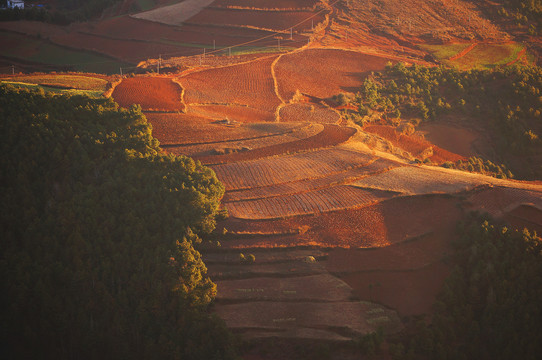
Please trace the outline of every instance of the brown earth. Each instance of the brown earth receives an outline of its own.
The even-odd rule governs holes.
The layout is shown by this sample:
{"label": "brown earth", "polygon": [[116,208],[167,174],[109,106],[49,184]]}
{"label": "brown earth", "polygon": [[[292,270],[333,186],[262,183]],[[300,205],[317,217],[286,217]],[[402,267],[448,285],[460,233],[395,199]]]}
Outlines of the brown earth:
{"label": "brown earth", "polygon": [[183,105],[181,102],[181,88],[169,78],[165,77],[143,77],[139,76],[126,78],[117,86],[113,92],[112,96],[119,105],[127,108],[134,104],[140,104],[144,111],[156,111],[177,112],[183,110]]}

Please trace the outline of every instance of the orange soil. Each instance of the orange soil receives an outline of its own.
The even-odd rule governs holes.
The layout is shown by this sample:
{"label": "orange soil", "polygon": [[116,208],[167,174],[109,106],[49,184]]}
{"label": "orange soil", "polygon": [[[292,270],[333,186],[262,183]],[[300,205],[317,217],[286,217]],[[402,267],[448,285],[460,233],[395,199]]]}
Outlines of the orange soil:
{"label": "orange soil", "polygon": [[258,159],[250,161],[220,164],[211,166],[219,179],[225,186],[227,190],[235,190],[274,185],[308,179],[318,179],[344,172],[344,170],[367,165],[374,157],[369,154],[350,149],[346,146],[337,146],[333,148],[326,148],[289,155]]}
{"label": "orange soil", "polygon": [[433,123],[422,123],[416,130],[425,136],[423,137],[431,143],[461,156],[468,157],[477,155],[472,146],[475,141],[479,139],[479,135],[473,130],[462,127],[453,126],[445,124]]}
{"label": "orange soil", "polygon": [[314,123],[333,124],[338,124],[341,120],[341,116],[336,112],[319,104],[299,103],[293,103],[295,104],[290,104],[281,108],[280,113],[280,122],[293,122],[306,121]]}
{"label": "orange soil", "polygon": [[311,20],[303,22],[309,18],[313,19],[315,24],[323,21],[324,18],[322,14],[315,15],[314,13],[303,11],[287,11],[275,12],[247,10],[236,10],[212,8],[206,8],[199,13],[188,20],[187,23],[192,24],[212,24],[218,26],[228,25],[253,27],[258,29],[287,30],[291,27],[295,26],[295,31],[303,31],[311,29]]}
{"label": "orange soil", "polygon": [[306,179],[285,183],[233,191],[228,191],[223,198],[223,202],[227,202],[254,199],[258,199],[295,194],[321,189],[342,184],[349,184],[366,176],[377,174],[400,165],[392,161],[380,158],[375,161],[371,159],[365,164],[351,168],[348,168],[343,171],[327,176],[315,179]]}
{"label": "orange soil", "polygon": [[354,295],[364,300],[374,301],[396,310],[400,316],[405,316],[427,314],[432,312],[432,306],[445,280],[450,273],[449,265],[439,262],[419,269],[407,271],[372,271],[367,273],[351,274],[346,274],[339,277],[354,289]]}
{"label": "orange soil", "polygon": [[394,145],[408,152],[415,157],[420,157],[424,158],[427,157],[424,153],[428,149],[432,149],[432,155],[428,157],[433,163],[439,164],[448,161],[454,162],[458,160],[464,160],[464,157],[441,148],[416,135],[411,136],[397,133],[394,127],[384,125],[372,125],[364,127],[364,131],[376,134],[390,141]]}
{"label": "orange soil", "polygon": [[[178,42],[180,47],[184,43],[208,44],[208,50],[212,50],[213,46],[213,39],[218,48],[223,46],[236,44],[268,35],[268,32],[253,29],[225,28],[220,28],[211,26],[207,27],[188,25],[184,25],[180,27],[168,25],[127,16],[113,18],[107,19],[98,23],[85,23],[78,26],[78,31],[110,38],[130,40],[143,40],[149,42],[157,43],[166,40]],[[203,49],[191,49],[198,53],[202,53]]]}
{"label": "orange soil", "polygon": [[212,3],[212,6],[217,6],[224,7],[233,6],[254,8],[261,9],[294,9],[311,8],[318,3],[318,0],[217,0]]}
{"label": "orange soil", "polygon": [[460,218],[461,212],[457,206],[457,199],[445,196],[432,195],[430,196],[415,196],[394,198],[380,203],[356,210],[343,210],[311,216],[301,216],[270,221],[262,220],[252,220],[248,221],[231,218],[219,225],[224,226],[229,230],[259,232],[285,232],[303,228],[309,228],[306,232],[297,236],[281,237],[268,237],[237,239],[233,242],[223,242],[222,246],[226,248],[233,247],[245,247],[249,246],[269,248],[274,247],[309,245],[328,247],[344,247],[361,248],[386,246],[428,233],[442,227],[447,228],[450,223],[454,224]]}
{"label": "orange soil", "polygon": [[485,188],[471,194],[468,198],[469,208],[471,209],[489,213],[492,217],[501,218],[507,213],[522,204],[533,204],[542,209],[542,192],[500,187],[493,187],[491,188]]}
{"label": "orange soil", "polygon": [[249,123],[272,122],[275,120],[275,116],[273,112],[266,110],[256,109],[248,106],[230,105],[190,105],[188,109],[187,113],[212,119],[218,120],[222,120],[226,119],[243,123]]}
{"label": "orange soil", "polygon": [[[276,127],[271,124],[267,124],[263,127],[255,125],[249,125],[229,126],[213,122],[213,120],[196,116],[184,114],[168,114],[146,113],[146,117],[153,127],[153,136],[157,138],[161,144],[166,145],[200,144],[205,143],[219,143],[224,142],[258,138],[264,136],[271,136],[290,132],[301,127],[303,125],[295,124],[278,124]],[[169,151],[170,147],[165,148]]]}
{"label": "orange soil", "polygon": [[244,161],[288,153],[292,153],[326,147],[335,146],[348,140],[356,132],[355,128],[341,127],[327,124],[321,132],[313,136],[295,141],[282,144],[278,144],[255,149],[254,150],[224,155],[208,156],[195,158],[205,164],[214,164],[232,162]]}
{"label": "orange soil", "polygon": [[243,64],[211,69],[193,73],[178,79],[186,90],[184,98],[189,107],[192,104],[207,104],[222,105],[229,104],[246,105],[253,108],[270,112],[274,111],[275,107],[279,105],[280,101],[275,94],[274,89],[274,83],[271,71],[271,65],[275,57],[271,56],[259,60],[253,61]]}
{"label": "orange soil", "polygon": [[383,70],[388,59],[376,56],[350,51],[328,49],[310,49],[289,54],[281,57],[276,66],[276,73],[278,80],[279,92],[284,99],[291,99],[297,90],[304,94],[324,99],[345,91],[355,92],[359,90],[366,76],[372,71]]}
{"label": "orange soil", "polygon": [[124,79],[115,89],[112,96],[121,106],[128,107],[134,104],[140,104],[144,110],[163,111],[180,111],[184,108],[181,103],[181,88],[176,84],[171,81],[171,79],[163,77],[130,77]]}

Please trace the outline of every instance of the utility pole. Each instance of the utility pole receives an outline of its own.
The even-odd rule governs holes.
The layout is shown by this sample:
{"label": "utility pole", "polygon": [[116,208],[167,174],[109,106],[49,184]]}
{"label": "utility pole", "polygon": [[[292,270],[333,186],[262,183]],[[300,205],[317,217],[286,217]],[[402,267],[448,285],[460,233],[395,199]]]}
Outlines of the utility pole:
{"label": "utility pole", "polygon": [[159,55],[158,68],[158,74],[160,74],[161,60],[161,54]]}
{"label": "utility pole", "polygon": [[122,78],[123,74],[122,71],[122,67],[118,68],[120,69],[120,75]]}
{"label": "utility pole", "polygon": [[280,42],[280,38],[276,39],[278,40],[278,51],[280,52],[281,51]]}
{"label": "utility pole", "polygon": [[290,40],[293,40],[293,28],[290,28]]}
{"label": "utility pole", "polygon": [[15,66],[13,65],[11,66],[12,70],[12,75],[16,74],[15,73]]}
{"label": "utility pole", "polygon": [[203,51],[203,56],[205,59],[206,53],[206,48],[204,48]]}
{"label": "utility pole", "polygon": [[216,42],[217,41],[213,40],[213,50],[216,50]]}

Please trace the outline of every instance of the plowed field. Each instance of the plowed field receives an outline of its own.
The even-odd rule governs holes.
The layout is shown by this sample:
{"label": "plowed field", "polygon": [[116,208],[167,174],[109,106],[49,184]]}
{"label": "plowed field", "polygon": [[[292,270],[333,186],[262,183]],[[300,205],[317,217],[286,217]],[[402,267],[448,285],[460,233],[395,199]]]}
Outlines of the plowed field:
{"label": "plowed field", "polygon": [[314,20],[314,24],[322,22],[325,17],[321,14],[315,15],[314,13],[302,11],[282,11],[278,12],[270,11],[238,10],[211,8],[206,8],[196,15],[190,18],[187,22],[191,24],[212,24],[218,26],[224,26],[247,27],[277,31],[287,30],[295,26],[295,31],[301,31],[310,30],[312,25],[310,20],[304,21],[310,18]]}
{"label": "plowed field", "polygon": [[373,157],[369,155],[356,152],[339,146],[331,149],[325,149],[299,154],[235,163],[211,166],[228,190],[240,189],[266,186],[306,179],[312,179],[326,176],[343,171],[347,168],[362,166],[368,163]]}
{"label": "plowed field", "polygon": [[304,51],[295,52],[281,57],[276,66],[276,74],[278,79],[279,91],[282,97],[286,99],[292,98],[297,89],[302,93],[319,98],[327,98],[345,91],[358,92],[366,76],[372,71],[383,70],[388,59],[372,55],[351,51],[328,49],[309,49]]}
{"label": "plowed field", "polygon": [[393,127],[385,125],[371,125],[364,128],[364,131],[376,134],[390,141],[395,146],[410,153],[412,156],[423,159],[428,158],[434,163],[439,164],[448,161],[455,162],[458,160],[464,160],[464,157],[441,148],[418,136],[414,135],[406,135],[397,133]]}
{"label": "plowed field", "polygon": [[269,57],[261,60],[253,61],[243,64],[201,71],[187,75],[178,79],[186,90],[184,98],[186,103],[190,106],[190,104],[219,104],[246,105],[260,110],[271,111],[281,102],[275,95],[273,78],[271,72],[271,64],[274,60],[274,57]]}
{"label": "plowed field", "polygon": [[256,159],[289,153],[289,154],[298,152],[311,150],[328,147],[335,146],[347,141],[357,131],[353,128],[341,127],[330,125],[326,125],[321,132],[309,137],[289,142],[266,146],[249,151],[239,152],[227,155],[199,157],[197,159],[206,164],[213,164],[244,161]]}
{"label": "plowed field", "polygon": [[181,103],[181,93],[182,89],[168,78],[162,77],[130,77],[124,79],[115,89],[112,96],[121,106],[128,107],[134,104],[140,104],[145,111],[164,111],[175,112],[180,111],[184,108]]}

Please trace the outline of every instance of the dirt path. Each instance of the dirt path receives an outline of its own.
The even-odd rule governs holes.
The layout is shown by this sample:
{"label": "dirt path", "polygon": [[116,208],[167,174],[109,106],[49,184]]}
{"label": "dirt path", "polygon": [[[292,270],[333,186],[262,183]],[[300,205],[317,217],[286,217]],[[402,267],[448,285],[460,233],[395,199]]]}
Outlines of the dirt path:
{"label": "dirt path", "polygon": [[512,61],[506,64],[505,66],[510,66],[514,64],[520,60],[524,56],[526,52],[526,48],[523,48],[518,54],[516,58]]}
{"label": "dirt path", "polygon": [[464,56],[471,51],[479,44],[475,43],[471,45],[448,59],[450,61],[456,60]]}

